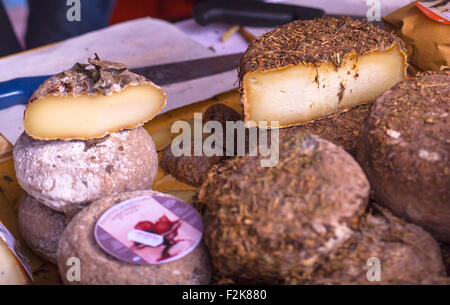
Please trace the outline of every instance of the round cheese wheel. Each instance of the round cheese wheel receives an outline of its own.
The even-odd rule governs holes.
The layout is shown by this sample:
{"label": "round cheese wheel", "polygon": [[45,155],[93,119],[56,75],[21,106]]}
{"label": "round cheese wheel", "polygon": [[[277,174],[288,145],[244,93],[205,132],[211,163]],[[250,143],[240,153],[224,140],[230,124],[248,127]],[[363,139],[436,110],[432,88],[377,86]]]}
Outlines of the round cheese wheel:
{"label": "round cheese wheel", "polygon": [[17,141],[14,151],[14,160],[17,178],[20,185],[26,192],[52,209],[70,214],[87,204],[103,197],[128,191],[149,189],[157,173],[158,161],[154,143],[151,137],[144,128],[139,127],[132,130],[123,130],[101,139],[83,141],[79,140],[64,141],[60,140],[47,141],[34,139],[24,133]]}
{"label": "round cheese wheel", "polygon": [[429,72],[419,75],[415,78],[400,83],[379,96],[374,103],[368,116],[361,129],[356,157],[367,176],[376,199],[381,204],[391,210],[393,214],[419,226],[429,232],[438,240],[442,242],[450,242],[450,176],[449,163],[450,143],[449,139],[450,129],[449,113],[450,109],[450,72]]}
{"label": "round cheese wheel", "polygon": [[[177,284],[202,285],[209,284],[211,276],[211,268],[207,251],[202,242],[186,255],[182,257],[169,262],[157,264],[140,264],[128,263],[112,256],[102,249],[96,241],[94,233],[96,224],[102,214],[115,205],[129,199],[145,196],[155,195],[176,198],[170,195],[152,191],[135,191],[107,197],[94,202],[77,214],[66,227],[58,247],[57,256],[58,267],[63,282],[67,284],[137,284],[148,285]],[[67,276],[76,274],[76,269],[79,265],[79,281]],[[74,263],[73,258],[77,258],[80,264]]]}
{"label": "round cheese wheel", "polygon": [[199,190],[197,206],[204,209],[205,230],[204,239],[211,256],[214,267],[224,276],[239,284],[296,284],[302,282],[304,276],[316,268],[327,255],[342,245],[354,235],[369,198],[370,185],[362,170],[354,159],[340,147],[315,135],[299,133],[290,137],[280,139],[278,161],[273,167],[261,167],[262,156],[243,156],[228,160],[210,171],[207,179]]}
{"label": "round cheese wheel", "polygon": [[44,259],[53,263],[56,263],[56,253],[58,244],[67,222],[67,216],[63,213],[52,210],[26,193],[25,192],[20,201],[18,216],[19,220],[19,226],[21,233],[29,247],[40,256]]}

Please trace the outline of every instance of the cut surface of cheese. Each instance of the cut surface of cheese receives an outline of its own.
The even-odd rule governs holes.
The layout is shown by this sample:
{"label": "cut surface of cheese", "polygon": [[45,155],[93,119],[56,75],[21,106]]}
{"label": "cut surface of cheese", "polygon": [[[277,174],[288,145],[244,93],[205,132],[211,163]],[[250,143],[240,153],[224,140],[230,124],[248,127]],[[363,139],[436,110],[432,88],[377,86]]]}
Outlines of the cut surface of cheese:
{"label": "cut surface of cheese", "polygon": [[[22,249],[13,236],[3,224],[0,220],[0,285],[22,285],[30,283],[29,273],[31,277],[31,270],[29,269],[28,260],[21,251]],[[25,264],[27,266],[29,274],[25,269]],[[0,201],[0,203],[4,203]]]}
{"label": "cut surface of cheese", "polygon": [[138,85],[132,85],[119,92],[114,92],[109,95],[95,94],[97,95],[83,94],[76,96],[69,95],[63,96],[50,95],[39,98],[28,105],[25,113],[24,124],[26,133],[34,138],[47,140],[58,139],[68,140],[73,139],[84,139],[98,138],[122,129],[132,129],[141,125],[151,119],[164,107],[166,98],[163,90],[152,84],[142,84]]}
{"label": "cut surface of cheese", "polygon": [[22,266],[18,260],[5,242],[0,238],[0,285],[20,285],[27,284],[29,281],[28,277]]}
{"label": "cut surface of cheese", "polygon": [[155,147],[157,151],[161,151],[165,149],[170,145],[172,140],[172,136],[170,128],[166,126],[166,127],[160,129],[151,134],[151,136],[155,144]]}
{"label": "cut surface of cheese", "polygon": [[342,60],[340,67],[336,67],[332,62],[302,63],[295,65],[290,65],[280,69],[265,71],[255,71],[246,74],[243,79],[243,99],[245,111],[245,122],[248,127],[258,125],[258,121],[266,121],[270,128],[270,121],[278,121],[280,127],[291,126],[309,122],[339,112],[348,110],[358,105],[372,101],[380,94],[404,79],[406,64],[404,54],[397,44],[390,49],[383,51],[375,51],[362,55],[358,55],[353,52],[346,55]]}
{"label": "cut surface of cheese", "polygon": [[[244,107],[244,120],[247,127],[257,125],[264,129],[266,125],[258,121],[267,121],[267,127],[272,128],[292,126],[309,122],[348,110],[360,104],[368,103],[406,77],[406,49],[403,42],[397,37],[365,20],[354,19],[350,17],[325,17],[312,20],[297,20],[279,27],[260,36],[251,43],[241,59],[239,73],[241,100]],[[277,121],[277,126],[270,121]]]}

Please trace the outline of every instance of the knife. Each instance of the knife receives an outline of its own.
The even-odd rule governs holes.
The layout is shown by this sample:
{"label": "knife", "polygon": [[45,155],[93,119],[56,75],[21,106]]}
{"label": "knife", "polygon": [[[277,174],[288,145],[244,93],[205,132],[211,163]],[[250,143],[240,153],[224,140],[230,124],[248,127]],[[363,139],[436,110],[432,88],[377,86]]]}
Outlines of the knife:
{"label": "knife", "polygon": [[[194,20],[199,24],[204,26],[213,23],[221,23],[244,26],[273,28],[296,20],[306,20],[324,17],[325,16],[340,18],[344,15],[325,14],[325,11],[321,9],[296,5],[264,2],[260,0],[212,0],[199,2],[194,8],[193,15]],[[349,16],[355,19],[367,20],[367,16],[349,15],[344,16]],[[371,23],[384,29],[383,21],[371,21]]]}
{"label": "knife", "polygon": [[[130,69],[133,72],[146,77],[159,86],[163,86],[226,72],[238,68],[243,53],[235,54],[197,59],[173,63],[164,64]],[[25,104],[37,88],[47,79],[52,75],[26,77],[13,79],[5,82],[0,82],[0,110],[18,104]]]}
{"label": "knife", "polygon": [[302,20],[318,18],[322,17],[326,13],[320,9],[302,6],[276,3],[269,3],[261,1],[251,0],[241,0],[237,1],[223,0],[200,1],[194,8],[193,17],[198,24],[202,25],[206,25],[217,22],[243,26],[260,27],[273,27],[285,24],[295,20],[302,19]]}

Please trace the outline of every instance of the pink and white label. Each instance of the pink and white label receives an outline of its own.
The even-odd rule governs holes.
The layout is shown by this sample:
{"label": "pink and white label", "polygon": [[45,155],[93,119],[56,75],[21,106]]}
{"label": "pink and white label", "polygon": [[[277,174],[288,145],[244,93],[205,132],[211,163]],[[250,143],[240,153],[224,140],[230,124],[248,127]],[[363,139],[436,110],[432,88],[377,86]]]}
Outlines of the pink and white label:
{"label": "pink and white label", "polygon": [[192,251],[201,242],[203,226],[200,214],[186,202],[171,197],[159,196],[143,196],[124,201],[108,209],[98,220],[94,230],[95,239],[101,248],[109,254],[125,262],[137,264],[157,264],[169,262],[183,257]]}

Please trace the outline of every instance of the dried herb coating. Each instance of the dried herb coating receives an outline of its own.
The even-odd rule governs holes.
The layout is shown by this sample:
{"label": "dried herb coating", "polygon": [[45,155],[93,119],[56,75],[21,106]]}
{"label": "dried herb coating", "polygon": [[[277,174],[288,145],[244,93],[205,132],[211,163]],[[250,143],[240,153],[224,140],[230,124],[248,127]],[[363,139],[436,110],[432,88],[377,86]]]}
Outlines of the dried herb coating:
{"label": "dried herb coating", "polygon": [[444,263],[446,267],[447,276],[450,276],[450,243],[443,243],[445,244],[441,244],[441,250]]}
{"label": "dried herb coating", "polygon": [[358,145],[357,158],[368,177],[378,202],[389,208],[394,214],[420,226],[431,233],[436,238],[442,241],[450,241],[450,168],[449,164],[450,146],[449,136],[450,132],[449,112],[450,108],[450,72],[428,73],[411,80],[403,81],[377,98],[373,105],[369,116],[362,128]]}
{"label": "dried herb coating", "polygon": [[[194,150],[194,143],[192,140],[191,147],[191,156],[174,156],[170,146],[165,150],[162,157],[160,165],[163,170],[170,174],[178,180],[193,186],[198,187],[205,181],[208,171],[215,165],[219,163],[227,157],[223,156],[205,156],[207,155],[197,156],[193,156]],[[220,122],[224,129],[224,143],[226,143],[225,138],[226,137],[225,128],[227,121],[236,121],[241,119],[241,115],[233,109],[223,104],[214,104],[207,109],[203,115],[203,124],[209,121],[216,121]]]}
{"label": "dried herb coating", "polygon": [[205,223],[204,240],[211,254],[213,265],[223,276],[231,278],[237,282],[266,283],[287,283],[307,277],[324,256],[343,244],[352,236],[367,203],[369,194],[369,184],[362,170],[352,157],[341,148],[314,135],[299,134],[280,140],[279,163],[273,167],[260,167],[260,157],[238,157],[226,161],[209,172],[207,179],[200,189],[197,205],[205,205],[204,219]]}
{"label": "dried herb coating", "polygon": [[[144,84],[156,85],[146,78],[140,75],[130,72],[125,64],[118,63],[102,60],[97,57],[88,59],[89,64],[85,64],[77,63],[70,69],[57,74],[51,77],[47,80],[34,92],[29,101],[30,104],[37,99],[48,95],[61,96],[68,96],[66,95],[78,96],[86,93],[91,95],[95,95],[99,93],[103,95],[110,95],[114,92],[119,92],[129,86]],[[88,67],[93,66],[93,68]]]}
{"label": "dried herb coating", "polygon": [[359,56],[373,51],[382,51],[387,50],[398,44],[406,54],[404,43],[391,33],[384,31],[367,21],[353,19],[349,17],[343,17],[339,19],[331,17],[325,17],[320,19],[308,20],[298,20],[279,27],[260,36],[249,45],[241,60],[239,72],[239,78],[242,83],[244,74],[255,71],[265,71],[279,69],[291,65],[303,63],[331,62],[339,68],[345,55],[354,52]]}
{"label": "dried herb coating", "polygon": [[342,147],[354,157],[356,154],[356,148],[360,133],[360,129],[370,110],[371,104],[362,104],[348,111],[335,114],[327,118],[321,119],[308,123],[296,126],[279,129],[279,137],[288,137],[294,134],[303,132],[304,133],[310,133],[315,134]]}
{"label": "dried herb coating", "polygon": [[[394,216],[388,211],[381,209],[381,215],[367,215],[362,221],[355,235],[343,246],[329,256],[311,277],[311,283],[318,284],[450,284],[450,279],[445,278],[445,270],[438,244],[430,235],[418,226],[408,223]],[[379,258],[381,270],[380,275],[381,281],[369,281],[367,277],[368,269],[374,265],[367,266],[370,257]]]}

